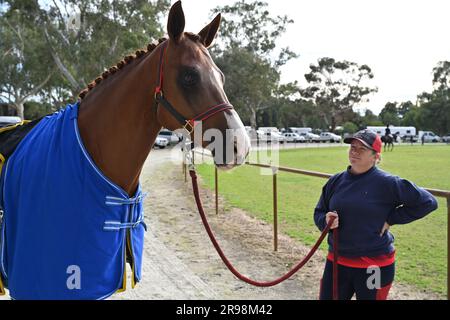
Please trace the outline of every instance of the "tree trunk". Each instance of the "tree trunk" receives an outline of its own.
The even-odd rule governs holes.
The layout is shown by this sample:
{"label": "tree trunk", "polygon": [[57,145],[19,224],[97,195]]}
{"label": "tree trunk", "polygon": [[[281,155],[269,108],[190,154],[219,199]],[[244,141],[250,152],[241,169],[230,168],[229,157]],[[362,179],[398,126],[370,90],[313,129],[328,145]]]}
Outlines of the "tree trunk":
{"label": "tree trunk", "polygon": [[252,108],[251,107],[251,111],[250,124],[252,128],[257,129],[256,113],[256,109]]}
{"label": "tree trunk", "polygon": [[302,126],[305,127],[307,126],[307,124],[304,117],[302,115],[301,120]]}
{"label": "tree trunk", "polygon": [[77,81],[64,64],[57,53],[54,49],[51,44],[50,37],[48,33],[47,28],[45,28],[44,31],[48,46],[49,46],[49,50],[54,61],[58,69],[63,76],[69,83],[71,87],[72,92],[74,95],[82,89],[79,82]]}
{"label": "tree trunk", "polygon": [[14,101],[10,101],[16,110],[17,114],[17,116],[24,120],[24,104],[27,99],[37,94],[47,83],[51,78],[53,74],[53,72],[51,72],[40,84],[34,87],[31,91],[24,95],[14,95],[15,99]]}
{"label": "tree trunk", "polygon": [[322,113],[322,119],[324,120],[325,124],[327,127],[328,128],[330,124],[330,122],[326,114],[327,113]]}
{"label": "tree trunk", "polygon": [[23,121],[24,119],[24,103],[22,102],[16,102],[18,103],[14,103],[14,106],[16,110],[17,114],[17,116],[21,118]]}
{"label": "tree trunk", "polygon": [[333,132],[334,132],[334,131],[336,127],[336,117],[333,113],[331,116],[331,126],[330,131]]}

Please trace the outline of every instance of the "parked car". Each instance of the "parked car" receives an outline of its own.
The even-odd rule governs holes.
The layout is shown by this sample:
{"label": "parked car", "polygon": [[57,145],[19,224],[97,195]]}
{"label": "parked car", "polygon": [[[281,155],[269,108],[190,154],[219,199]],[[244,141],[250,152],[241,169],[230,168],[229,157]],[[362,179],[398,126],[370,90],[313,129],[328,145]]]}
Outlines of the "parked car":
{"label": "parked car", "polygon": [[414,143],[418,142],[418,136],[416,135],[405,135],[401,137],[401,141],[405,143]]}
{"label": "parked car", "polygon": [[441,138],[431,131],[419,131],[418,138],[419,141],[422,141],[422,136],[425,143],[430,142],[440,142],[441,140]]}
{"label": "parked car", "polygon": [[273,132],[265,132],[263,137],[260,139],[267,141],[268,143],[275,142],[282,144],[285,142],[286,142],[286,138],[281,134],[277,132],[271,131]]}
{"label": "parked car", "polygon": [[155,147],[160,147],[158,148],[163,149],[169,145],[169,143],[168,139],[158,136],[157,137],[155,141],[154,146]]}
{"label": "parked car", "polygon": [[445,135],[441,138],[442,142],[450,143],[450,133],[449,133]]}
{"label": "parked car", "polygon": [[173,132],[172,131],[163,129],[159,132],[158,137],[164,138],[168,140],[169,144],[169,145],[176,144],[180,142],[180,138]]}
{"label": "parked car", "polygon": [[304,137],[306,142],[320,142],[320,136],[316,134],[314,134],[310,132],[302,132],[304,133],[300,133],[300,136]]}
{"label": "parked car", "polygon": [[323,142],[328,142],[333,143],[335,142],[340,143],[342,138],[341,137],[341,136],[335,134],[330,132],[322,132],[320,135],[320,141]]}
{"label": "parked car", "polygon": [[308,127],[288,127],[287,132],[291,132],[299,134],[308,133],[312,133],[312,128]]}
{"label": "parked car", "polygon": [[287,132],[282,135],[285,137],[285,141],[288,142],[305,142],[305,137],[302,136],[296,133],[291,133]]}
{"label": "parked car", "polygon": [[0,127],[3,127],[16,124],[21,122],[22,121],[20,117],[10,116],[0,116]]}

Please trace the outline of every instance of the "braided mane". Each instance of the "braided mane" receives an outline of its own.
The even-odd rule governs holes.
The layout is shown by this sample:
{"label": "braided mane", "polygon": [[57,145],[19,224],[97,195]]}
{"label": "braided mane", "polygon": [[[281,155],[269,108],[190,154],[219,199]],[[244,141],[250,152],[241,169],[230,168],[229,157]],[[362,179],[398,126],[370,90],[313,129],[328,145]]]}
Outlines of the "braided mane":
{"label": "braided mane", "polygon": [[115,65],[106,70],[99,76],[95,80],[88,84],[88,86],[79,93],[79,97],[80,101],[84,99],[87,94],[92,90],[100,83],[104,80],[113,75],[121,69],[122,69],[127,65],[131,63],[137,59],[141,58],[148,53],[152,52],[156,47],[167,39],[165,38],[160,38],[157,43],[153,42],[149,44],[146,49],[137,50],[134,54],[126,56],[119,62]]}

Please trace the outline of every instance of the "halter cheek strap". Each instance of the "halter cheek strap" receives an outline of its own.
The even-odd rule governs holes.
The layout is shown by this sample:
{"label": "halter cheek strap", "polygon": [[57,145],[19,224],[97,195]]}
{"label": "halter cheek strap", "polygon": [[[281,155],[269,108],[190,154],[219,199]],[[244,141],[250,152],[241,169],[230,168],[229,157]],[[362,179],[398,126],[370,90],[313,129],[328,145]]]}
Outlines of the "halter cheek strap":
{"label": "halter cheek strap", "polygon": [[190,133],[192,133],[196,125],[196,122],[206,121],[206,120],[223,111],[233,109],[233,106],[227,102],[223,102],[208,108],[207,110],[196,116],[191,119],[186,118],[175,109],[172,105],[164,96],[163,90],[164,70],[164,57],[166,52],[167,46],[167,41],[162,44],[159,62],[158,75],[158,83],[155,89],[154,97],[157,104],[162,106]]}

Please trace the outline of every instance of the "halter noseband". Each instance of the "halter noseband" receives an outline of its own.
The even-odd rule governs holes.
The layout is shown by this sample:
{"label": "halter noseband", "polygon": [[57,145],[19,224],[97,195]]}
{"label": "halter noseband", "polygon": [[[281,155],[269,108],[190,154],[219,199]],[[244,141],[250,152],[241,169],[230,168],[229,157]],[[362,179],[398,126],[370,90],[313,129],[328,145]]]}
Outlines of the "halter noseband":
{"label": "halter noseband", "polygon": [[192,133],[195,127],[195,122],[205,121],[210,118],[216,114],[221,112],[227,110],[233,109],[233,106],[227,102],[223,102],[213,106],[207,109],[206,111],[199,114],[192,119],[188,119],[178,112],[164,96],[163,91],[163,62],[167,46],[167,41],[162,44],[162,46],[159,63],[158,74],[158,83],[156,87],[154,95],[157,105],[162,105],[184,128],[190,133]]}

